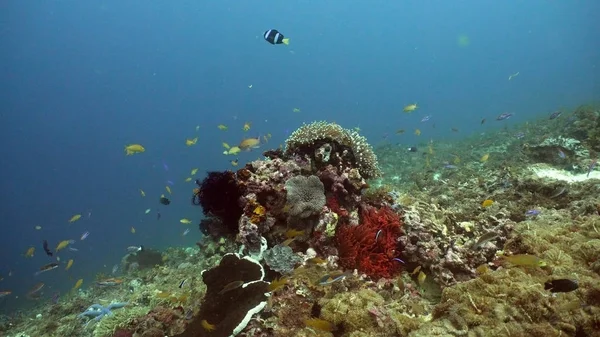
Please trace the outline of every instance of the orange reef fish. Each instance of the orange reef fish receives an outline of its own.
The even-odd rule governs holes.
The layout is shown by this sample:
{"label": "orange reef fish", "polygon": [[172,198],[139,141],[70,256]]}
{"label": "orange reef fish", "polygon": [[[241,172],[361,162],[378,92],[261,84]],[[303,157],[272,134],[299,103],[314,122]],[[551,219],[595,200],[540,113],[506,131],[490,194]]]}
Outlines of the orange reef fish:
{"label": "orange reef fish", "polygon": [[125,146],[125,151],[127,156],[132,155],[137,153],[141,153],[145,152],[145,148],[142,145],[138,144],[131,144]]}
{"label": "orange reef fish", "polygon": [[103,280],[95,282],[100,286],[115,286],[120,284],[124,281],[123,280],[116,278],[110,278]]}

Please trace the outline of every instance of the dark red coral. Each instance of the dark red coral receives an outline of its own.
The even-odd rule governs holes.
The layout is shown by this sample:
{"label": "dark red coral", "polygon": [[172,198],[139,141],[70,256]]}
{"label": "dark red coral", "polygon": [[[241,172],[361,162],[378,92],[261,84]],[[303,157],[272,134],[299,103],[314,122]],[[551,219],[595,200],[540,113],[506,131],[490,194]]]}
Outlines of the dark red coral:
{"label": "dark red coral", "polygon": [[348,225],[339,226],[336,232],[336,243],[339,251],[340,265],[347,269],[355,269],[375,279],[383,277],[390,278],[395,272],[399,271],[400,262],[394,259],[399,257],[398,240],[401,234],[402,221],[399,215],[390,208],[385,206],[378,209],[371,206],[363,206],[360,210],[360,225],[356,226]]}
{"label": "dark red coral", "polygon": [[239,198],[243,195],[243,188],[237,183],[236,174],[230,171],[223,172],[208,172],[206,177],[199,185],[198,204],[202,206],[204,215],[216,217],[220,219],[225,227],[232,233],[237,233],[238,229],[237,223],[243,211],[238,202]]}

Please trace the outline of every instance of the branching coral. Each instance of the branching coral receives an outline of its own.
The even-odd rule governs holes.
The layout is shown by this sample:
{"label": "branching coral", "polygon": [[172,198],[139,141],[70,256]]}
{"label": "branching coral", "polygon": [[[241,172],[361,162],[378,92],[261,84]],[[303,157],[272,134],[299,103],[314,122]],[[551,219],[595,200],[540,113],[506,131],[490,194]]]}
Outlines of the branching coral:
{"label": "branching coral", "polygon": [[340,265],[348,269],[356,269],[374,278],[384,277],[389,278],[398,270],[400,264],[397,259],[399,255],[398,242],[401,232],[402,222],[398,214],[387,206],[379,209],[365,205],[361,210],[360,215],[361,223],[357,226],[346,225],[338,227],[336,234],[336,241],[339,251]]}
{"label": "branching coral", "polygon": [[292,133],[286,141],[286,149],[285,154],[290,157],[299,156],[307,156],[318,169],[330,164],[343,167],[356,167],[360,170],[360,174],[366,178],[373,178],[381,175],[376,155],[374,153],[372,148],[364,137],[359,135],[356,131],[344,129],[338,124],[321,121],[304,125]]}
{"label": "branching coral", "polygon": [[303,177],[305,176],[295,176],[295,177],[288,179],[285,185],[287,192],[287,202],[290,208],[289,213],[292,217],[306,218],[312,215],[319,213],[325,204],[324,184],[315,176]]}

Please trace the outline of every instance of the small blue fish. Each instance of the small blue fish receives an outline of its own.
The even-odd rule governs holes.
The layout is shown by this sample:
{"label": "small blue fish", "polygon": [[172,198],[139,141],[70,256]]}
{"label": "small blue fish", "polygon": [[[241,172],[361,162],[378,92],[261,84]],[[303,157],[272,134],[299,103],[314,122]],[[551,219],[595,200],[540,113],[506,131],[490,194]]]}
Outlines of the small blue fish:
{"label": "small blue fish", "polygon": [[424,117],[421,119],[421,122],[426,122],[430,120],[431,116],[432,115],[428,115]]}
{"label": "small blue fish", "polygon": [[68,250],[71,251],[75,252],[80,251],[76,248],[72,247],[68,247]]}
{"label": "small blue fish", "polygon": [[558,154],[561,159],[565,159],[566,157],[565,153],[561,150],[559,148],[558,153]]}
{"label": "small blue fish", "polygon": [[539,215],[541,212],[541,211],[534,209],[530,209],[532,210],[529,210],[525,212],[525,216],[531,217]]}
{"label": "small blue fish", "polygon": [[145,210],[145,214],[147,214],[152,210],[149,208]]}
{"label": "small blue fish", "polygon": [[511,113],[503,113],[499,115],[496,119],[498,121],[505,120],[509,118],[514,115]]}
{"label": "small blue fish", "polygon": [[90,235],[89,231],[84,232],[81,236],[80,239],[80,240],[84,240]]}
{"label": "small blue fish", "polygon": [[190,231],[190,230],[188,227],[182,234],[182,236],[186,236]]}
{"label": "small blue fish", "polygon": [[522,132],[518,132],[520,133],[515,134],[515,136],[517,139],[521,139],[525,137],[525,134]]}

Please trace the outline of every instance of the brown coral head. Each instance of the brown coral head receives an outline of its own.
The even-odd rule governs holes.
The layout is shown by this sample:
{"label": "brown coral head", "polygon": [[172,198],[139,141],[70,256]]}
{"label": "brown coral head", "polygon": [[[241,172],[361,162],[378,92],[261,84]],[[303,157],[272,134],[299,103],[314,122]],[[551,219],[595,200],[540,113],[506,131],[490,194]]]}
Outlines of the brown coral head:
{"label": "brown coral head", "polygon": [[[190,323],[184,332],[173,337],[221,337],[234,336],[244,329],[254,314],[259,312],[266,306],[268,297],[268,282],[263,281],[265,274],[264,270],[260,263],[248,257],[242,257],[237,254],[226,254],[217,266],[202,272],[203,282],[207,285],[207,290],[197,316]],[[241,286],[232,288],[231,284],[243,282]],[[211,329],[206,329],[206,326],[211,326]]]}

